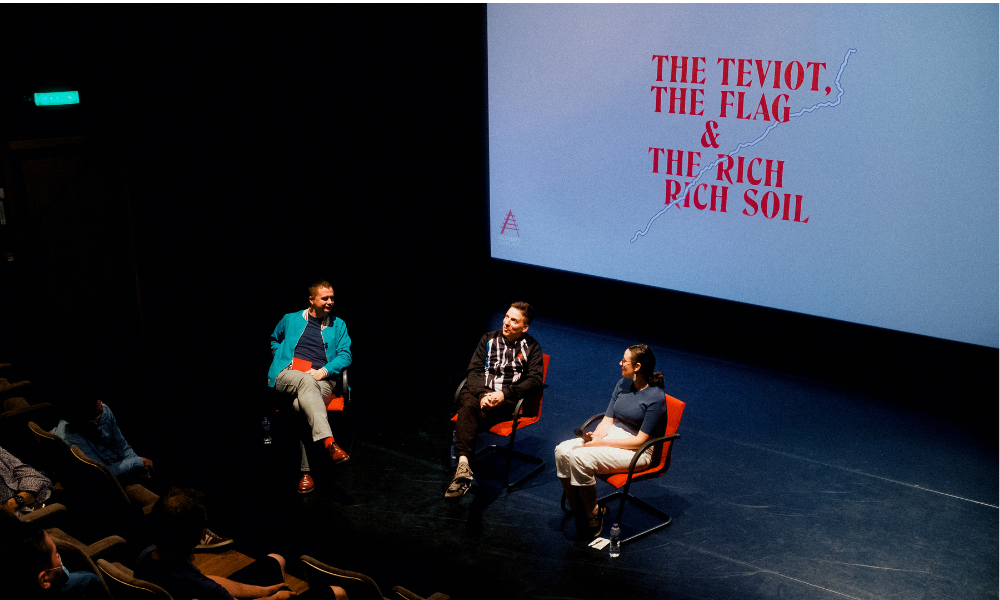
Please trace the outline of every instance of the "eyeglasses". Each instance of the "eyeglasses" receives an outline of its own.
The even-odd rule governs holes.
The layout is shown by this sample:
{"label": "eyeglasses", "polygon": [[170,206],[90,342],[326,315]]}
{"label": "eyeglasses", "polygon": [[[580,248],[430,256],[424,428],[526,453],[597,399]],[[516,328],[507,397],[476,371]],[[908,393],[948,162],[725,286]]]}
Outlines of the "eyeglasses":
{"label": "eyeglasses", "polygon": [[56,556],[59,560],[59,564],[58,566],[42,570],[42,572],[46,572],[56,570],[62,570],[63,566],[61,556],[57,551]]}
{"label": "eyeglasses", "polygon": [[629,364],[633,364],[633,361],[629,361],[621,360],[619,362],[620,365]]}

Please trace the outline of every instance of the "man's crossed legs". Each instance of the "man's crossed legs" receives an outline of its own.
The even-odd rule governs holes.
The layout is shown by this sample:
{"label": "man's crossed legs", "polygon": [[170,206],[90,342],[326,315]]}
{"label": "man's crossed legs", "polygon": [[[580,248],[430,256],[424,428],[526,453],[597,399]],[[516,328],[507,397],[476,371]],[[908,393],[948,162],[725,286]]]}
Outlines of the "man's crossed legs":
{"label": "man's crossed legs", "polygon": [[[310,374],[291,369],[285,369],[276,377],[275,388],[279,392],[295,396],[293,407],[296,412],[305,414],[313,442],[322,442],[333,462],[340,463],[348,460],[349,456],[335,443],[327,416],[327,404],[334,391],[334,384],[327,380],[316,381]],[[299,493],[307,493],[313,491],[314,483],[310,474],[310,468],[304,443],[300,440],[301,461],[300,468],[302,475],[299,485]]]}

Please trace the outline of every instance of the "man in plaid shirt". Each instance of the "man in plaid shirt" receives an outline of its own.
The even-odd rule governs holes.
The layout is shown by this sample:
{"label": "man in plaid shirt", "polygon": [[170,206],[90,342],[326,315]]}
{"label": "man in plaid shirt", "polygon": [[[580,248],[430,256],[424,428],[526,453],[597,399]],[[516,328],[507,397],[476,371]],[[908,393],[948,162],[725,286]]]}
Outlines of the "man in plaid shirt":
{"label": "man in plaid shirt", "polygon": [[468,458],[473,454],[476,433],[502,421],[511,419],[514,406],[526,394],[542,385],[543,362],[540,344],[527,331],[534,315],[533,307],[524,302],[514,302],[505,315],[502,329],[484,334],[468,366],[468,380],[459,393],[458,406],[455,428],[455,443],[458,465],[454,478],[445,494],[446,498],[462,497],[472,485],[473,475]]}

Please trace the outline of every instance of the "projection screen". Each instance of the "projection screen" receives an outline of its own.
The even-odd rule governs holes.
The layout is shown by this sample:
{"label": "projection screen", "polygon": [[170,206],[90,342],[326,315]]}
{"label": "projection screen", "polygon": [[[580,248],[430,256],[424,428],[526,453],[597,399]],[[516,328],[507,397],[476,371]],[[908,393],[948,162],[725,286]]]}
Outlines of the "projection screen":
{"label": "projection screen", "polygon": [[488,5],[489,216],[491,255],[496,258],[997,348],[998,344],[998,5],[880,5],[644,4],[640,5],[492,4]]}

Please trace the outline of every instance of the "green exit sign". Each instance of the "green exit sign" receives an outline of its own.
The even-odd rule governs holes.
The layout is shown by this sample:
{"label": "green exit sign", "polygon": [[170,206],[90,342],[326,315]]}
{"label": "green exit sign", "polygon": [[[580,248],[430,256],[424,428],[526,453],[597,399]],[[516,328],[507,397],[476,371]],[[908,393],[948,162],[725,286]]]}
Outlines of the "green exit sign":
{"label": "green exit sign", "polygon": [[36,106],[49,106],[75,104],[79,103],[79,91],[60,91],[56,92],[34,93],[34,101]]}

